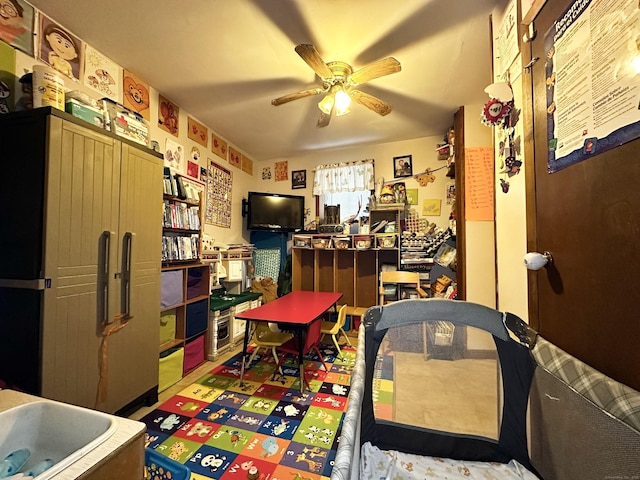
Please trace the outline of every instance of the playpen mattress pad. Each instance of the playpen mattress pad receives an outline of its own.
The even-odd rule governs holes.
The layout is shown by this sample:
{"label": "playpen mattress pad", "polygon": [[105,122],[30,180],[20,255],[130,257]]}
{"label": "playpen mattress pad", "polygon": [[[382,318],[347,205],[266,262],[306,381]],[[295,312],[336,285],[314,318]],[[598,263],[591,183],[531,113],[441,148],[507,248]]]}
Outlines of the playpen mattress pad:
{"label": "playpen mattress pad", "polygon": [[465,479],[513,479],[536,480],[539,479],[514,459],[506,464],[492,462],[462,461],[444,458],[416,455],[395,451],[388,451],[382,450],[368,442],[361,446],[360,469],[360,479],[422,480],[428,478]]}

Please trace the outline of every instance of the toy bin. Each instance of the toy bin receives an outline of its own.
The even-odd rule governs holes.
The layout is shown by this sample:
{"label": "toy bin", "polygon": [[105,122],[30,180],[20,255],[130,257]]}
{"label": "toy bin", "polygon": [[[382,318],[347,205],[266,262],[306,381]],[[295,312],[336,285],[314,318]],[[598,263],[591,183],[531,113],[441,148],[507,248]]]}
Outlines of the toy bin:
{"label": "toy bin", "polygon": [[159,364],[159,371],[158,392],[162,392],[179,381],[182,377],[183,372],[184,354],[184,348],[180,347],[181,348],[171,349],[161,353]]}
{"label": "toy bin", "polygon": [[176,331],[176,309],[165,311],[160,313],[160,345],[167,343],[175,339]]}
{"label": "toy bin", "polygon": [[186,308],[186,329],[185,338],[189,338],[198,334],[206,330],[207,329],[208,313],[208,302],[206,298],[202,300],[188,304]]}
{"label": "toy bin", "polygon": [[185,374],[205,361],[205,335],[201,335],[185,344],[184,351],[184,357],[183,372]]}
{"label": "toy bin", "polygon": [[184,299],[183,294],[183,270],[169,270],[161,272],[161,308],[164,309],[183,303]]}
{"label": "toy bin", "polygon": [[145,475],[144,480],[189,480],[191,475],[190,469],[185,465],[181,464],[174,460],[152,449],[148,448],[145,451]]}

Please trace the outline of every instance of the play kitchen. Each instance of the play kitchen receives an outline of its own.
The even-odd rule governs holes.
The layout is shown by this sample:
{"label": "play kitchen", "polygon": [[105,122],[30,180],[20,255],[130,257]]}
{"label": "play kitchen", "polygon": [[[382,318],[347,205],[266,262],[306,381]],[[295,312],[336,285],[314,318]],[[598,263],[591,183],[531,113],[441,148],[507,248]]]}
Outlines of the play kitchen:
{"label": "play kitchen", "polygon": [[237,294],[228,293],[222,286],[212,289],[212,293],[210,299],[210,305],[207,350],[207,356],[209,360],[213,360],[217,359],[218,355],[232,345],[237,345],[242,341],[245,330],[245,323],[243,320],[235,319],[235,314],[260,306],[261,302],[261,294],[258,293],[248,292]]}

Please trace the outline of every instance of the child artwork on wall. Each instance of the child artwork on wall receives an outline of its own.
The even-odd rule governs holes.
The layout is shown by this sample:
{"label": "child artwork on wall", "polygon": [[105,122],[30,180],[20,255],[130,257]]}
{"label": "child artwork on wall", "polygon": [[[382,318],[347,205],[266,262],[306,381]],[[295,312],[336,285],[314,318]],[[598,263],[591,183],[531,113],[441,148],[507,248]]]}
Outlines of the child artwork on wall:
{"label": "child artwork on wall", "polygon": [[149,108],[150,104],[149,89],[149,85],[138,78],[130,72],[124,69],[123,78],[123,102],[124,106],[138,113],[149,122],[150,116]]}
{"label": "child artwork on wall", "polygon": [[179,136],[179,107],[175,104],[163,96],[159,94],[158,110],[158,126],[162,129],[177,137]]}
{"label": "child artwork on wall", "polygon": [[22,0],[0,0],[0,31],[0,40],[1,40],[33,57],[34,55],[33,41],[34,15],[34,8],[26,2]]}
{"label": "child artwork on wall", "polygon": [[235,167],[237,168],[241,168],[241,162],[242,154],[237,150],[230,146],[229,151],[229,163]]}
{"label": "child artwork on wall", "polygon": [[86,86],[98,93],[100,97],[107,97],[118,103],[122,103],[119,86],[122,84],[122,68],[117,64],[104,55],[87,44],[85,48],[83,82]]}
{"label": "child artwork on wall", "polygon": [[196,142],[205,147],[207,147],[208,137],[208,128],[194,119],[189,116],[187,117],[188,123],[188,138]]}
{"label": "child artwork on wall", "polygon": [[244,155],[242,155],[241,163],[242,165],[242,170],[247,173],[251,175],[253,175],[253,160],[252,160],[248,157]]}
{"label": "child artwork on wall", "polygon": [[288,162],[286,161],[282,161],[280,162],[276,162],[275,165],[275,181],[286,181],[288,178]]}
{"label": "child artwork on wall", "polygon": [[0,42],[0,114],[6,114],[13,110],[14,104],[16,103],[15,84],[15,77],[14,73],[15,65],[15,51],[10,45]]}
{"label": "child artwork on wall", "polygon": [[176,142],[168,138],[166,140],[164,156],[164,165],[168,167],[173,171],[177,173],[184,174],[186,169],[186,161],[183,146]]}
{"label": "child artwork on wall", "polygon": [[440,216],[441,212],[441,199],[424,199],[422,206],[422,215],[427,216]]}
{"label": "child artwork on wall", "polygon": [[39,36],[40,40],[39,49],[39,59],[56,70],[75,80],[80,80],[80,69],[82,62],[83,42],[59,25],[45,15],[40,13],[40,17]]}
{"label": "child artwork on wall", "polygon": [[211,151],[217,155],[225,160],[227,159],[227,155],[228,147],[227,142],[222,139],[213,133],[212,132],[211,138],[212,142],[211,143]]}

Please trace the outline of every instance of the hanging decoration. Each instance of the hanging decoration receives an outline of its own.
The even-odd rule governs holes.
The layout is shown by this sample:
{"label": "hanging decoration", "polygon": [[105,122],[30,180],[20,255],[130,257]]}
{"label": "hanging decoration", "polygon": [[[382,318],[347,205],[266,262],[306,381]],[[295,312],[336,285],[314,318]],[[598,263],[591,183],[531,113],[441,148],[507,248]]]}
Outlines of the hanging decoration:
{"label": "hanging decoration", "polygon": [[500,186],[503,193],[508,193],[510,185],[507,179],[519,173],[522,167],[520,137],[515,137],[516,125],[519,120],[520,110],[515,108],[512,89],[509,83],[501,82],[486,86],[485,91],[492,98],[483,106],[482,123],[489,126],[494,126],[498,128],[496,132],[499,148],[497,157],[499,161],[499,174],[504,175],[500,180]]}

